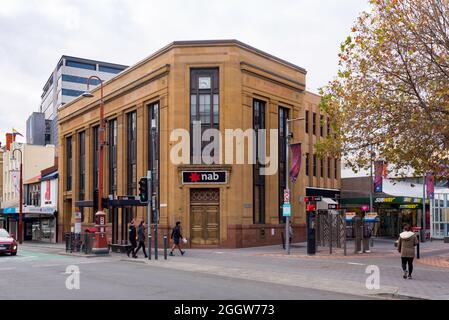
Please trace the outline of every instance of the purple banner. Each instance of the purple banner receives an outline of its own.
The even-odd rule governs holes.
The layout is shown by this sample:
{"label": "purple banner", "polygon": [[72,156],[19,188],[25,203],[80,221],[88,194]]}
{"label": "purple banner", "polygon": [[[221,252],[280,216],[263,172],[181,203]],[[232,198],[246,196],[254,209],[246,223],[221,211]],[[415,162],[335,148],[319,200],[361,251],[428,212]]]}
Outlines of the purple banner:
{"label": "purple banner", "polygon": [[427,199],[434,199],[434,178],[433,174],[427,174],[426,179]]}
{"label": "purple banner", "polygon": [[375,161],[374,165],[375,167],[374,189],[374,192],[379,193],[381,193],[383,190],[383,185],[384,167],[384,161]]}
{"label": "purple banner", "polygon": [[289,147],[291,147],[292,157],[292,166],[290,172],[290,178],[292,182],[296,182],[298,176],[301,168],[301,143],[296,143],[298,144],[293,144]]}

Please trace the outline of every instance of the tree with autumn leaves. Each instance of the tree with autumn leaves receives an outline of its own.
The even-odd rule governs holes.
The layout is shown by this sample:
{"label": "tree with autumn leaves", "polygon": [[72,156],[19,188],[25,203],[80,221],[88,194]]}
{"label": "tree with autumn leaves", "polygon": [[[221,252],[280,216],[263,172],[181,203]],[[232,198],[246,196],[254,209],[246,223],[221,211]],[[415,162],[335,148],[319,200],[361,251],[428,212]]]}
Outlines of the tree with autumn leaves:
{"label": "tree with autumn leaves", "polygon": [[333,135],[329,136],[316,146],[317,152],[322,156],[329,155],[345,157],[349,166],[356,169],[368,167],[374,152],[376,159],[382,159],[399,169],[413,167],[417,175],[432,172],[438,175],[447,175],[449,162],[449,0],[370,0],[372,10],[361,14],[354,26],[350,35],[341,45],[338,76],[320,91],[322,97],[321,108],[332,120]]}

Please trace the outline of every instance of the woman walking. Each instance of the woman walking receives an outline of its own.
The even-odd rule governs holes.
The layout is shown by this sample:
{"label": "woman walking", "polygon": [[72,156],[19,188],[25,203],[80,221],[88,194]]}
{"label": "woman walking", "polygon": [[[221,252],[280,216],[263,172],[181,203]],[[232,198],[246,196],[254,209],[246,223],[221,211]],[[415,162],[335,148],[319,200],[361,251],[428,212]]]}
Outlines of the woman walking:
{"label": "woman walking", "polygon": [[[413,265],[413,261],[415,257],[415,246],[418,245],[418,241],[417,237],[415,233],[411,231],[410,225],[406,224],[404,227],[404,232],[401,233],[398,242],[398,250],[401,254],[403,277],[405,279],[412,279]],[[408,265],[408,271],[406,270]]]}
{"label": "woman walking", "polygon": [[180,252],[182,256],[183,255],[185,254],[185,251],[182,250],[181,246],[181,242],[183,238],[182,234],[181,233],[181,223],[182,222],[178,221],[172,231],[171,238],[172,240],[173,238],[173,245],[171,249],[170,256],[174,256],[174,250],[175,250],[177,246]]}

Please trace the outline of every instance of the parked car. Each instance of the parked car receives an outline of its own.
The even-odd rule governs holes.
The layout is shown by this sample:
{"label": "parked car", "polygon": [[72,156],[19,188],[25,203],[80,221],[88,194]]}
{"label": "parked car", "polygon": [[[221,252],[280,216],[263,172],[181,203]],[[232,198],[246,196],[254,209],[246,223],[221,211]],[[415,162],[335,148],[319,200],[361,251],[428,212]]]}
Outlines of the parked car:
{"label": "parked car", "polygon": [[0,229],[0,254],[3,253],[8,253],[12,255],[13,256],[17,255],[18,246],[16,241],[12,235],[8,233],[5,229]]}

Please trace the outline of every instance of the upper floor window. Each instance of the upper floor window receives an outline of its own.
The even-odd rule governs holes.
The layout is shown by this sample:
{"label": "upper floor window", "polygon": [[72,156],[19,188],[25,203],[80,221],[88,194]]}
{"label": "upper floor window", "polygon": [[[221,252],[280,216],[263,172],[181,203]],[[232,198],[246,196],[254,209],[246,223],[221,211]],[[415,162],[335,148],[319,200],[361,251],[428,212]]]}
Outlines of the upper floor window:
{"label": "upper floor window", "polygon": [[317,119],[317,114],[315,113],[313,113],[312,125],[313,127],[312,129],[313,135],[316,135]]}
{"label": "upper floor window", "polygon": [[331,158],[328,158],[327,161],[327,177],[330,178],[331,178]]}
{"label": "upper floor window", "polygon": [[313,156],[313,176],[316,177],[317,175],[317,157],[315,153]]}
{"label": "upper floor window", "polygon": [[117,151],[118,140],[117,121],[116,119],[108,121],[109,133],[108,141],[109,145],[108,147],[109,151],[109,190],[110,194],[116,195],[117,193]]}
{"label": "upper floor window", "polygon": [[309,133],[309,112],[307,109],[305,112],[305,132],[308,133]]}
{"label": "upper floor window", "polygon": [[67,139],[66,137],[66,172],[67,170],[66,179],[66,190],[71,192],[72,188],[72,159],[73,155],[72,148],[72,137],[68,137]]}
{"label": "upper floor window", "polygon": [[265,129],[265,109],[266,105],[265,102],[255,99],[253,102],[253,127],[256,132],[255,135],[255,154],[256,156],[253,174],[253,217],[254,223],[265,223],[265,177],[260,171],[262,167],[261,163],[264,163],[263,159],[259,159],[259,146],[264,145],[259,140],[258,130]]}
{"label": "upper floor window", "polygon": [[[190,114],[191,132],[193,133],[195,123],[201,126],[201,134],[203,134],[205,130],[213,128],[215,129],[219,129],[219,68],[214,68],[212,69],[191,69],[190,76]],[[213,140],[197,142],[195,143],[201,143],[201,154],[205,145],[209,145]],[[193,151],[194,140],[195,138],[193,134],[191,134],[191,150]],[[195,158],[200,155],[194,155],[192,151],[191,155]],[[215,157],[219,155],[211,155]]]}
{"label": "upper floor window", "polygon": [[129,195],[135,195],[137,190],[136,191],[137,179],[137,115],[135,111],[127,114],[127,191]]}
{"label": "upper floor window", "polygon": [[[76,83],[82,84],[86,84],[87,86],[88,78],[84,77],[69,75],[65,75],[63,74],[61,78],[62,78],[62,81]],[[99,85],[100,83],[100,81],[98,79],[92,78],[89,83],[91,85]],[[65,88],[64,90],[66,90]]]}
{"label": "upper floor window", "polygon": [[338,159],[334,159],[334,178],[337,179],[338,179]]}
{"label": "upper floor window", "polygon": [[80,133],[79,134],[79,161],[78,165],[79,171],[79,200],[84,200],[85,196],[85,170],[86,166],[85,164],[86,160],[85,139],[85,133],[84,131]]}
{"label": "upper floor window", "polygon": [[77,97],[82,95],[85,92],[83,91],[74,90],[68,89],[62,89],[62,95],[65,96]]}
{"label": "upper floor window", "polygon": [[92,132],[93,160],[93,191],[98,190],[99,185],[98,181],[99,173],[99,154],[100,150],[99,145],[100,147],[99,140],[99,126],[96,126],[92,128]]}
{"label": "upper floor window", "polygon": [[116,67],[106,66],[100,65],[99,67],[99,71],[110,73],[117,74],[124,70],[124,68],[120,68]]}
{"label": "upper floor window", "polygon": [[327,135],[330,135],[331,133],[331,126],[330,119],[331,118],[327,117]]}
{"label": "upper floor window", "polygon": [[308,153],[306,153],[306,157],[305,166],[306,175],[309,176],[310,170],[310,154]]}
{"label": "upper floor window", "polygon": [[96,70],[96,65],[94,64],[92,64],[80,62],[69,60],[66,61],[66,66],[71,67],[84,69],[91,70]]}
{"label": "upper floor window", "polygon": [[323,137],[324,135],[324,116],[321,115],[320,118],[320,136]]}

